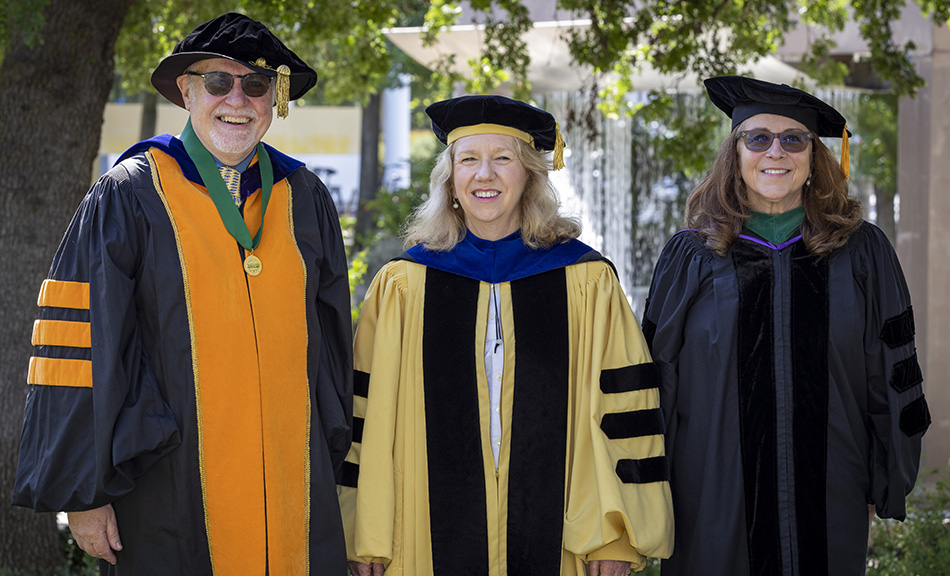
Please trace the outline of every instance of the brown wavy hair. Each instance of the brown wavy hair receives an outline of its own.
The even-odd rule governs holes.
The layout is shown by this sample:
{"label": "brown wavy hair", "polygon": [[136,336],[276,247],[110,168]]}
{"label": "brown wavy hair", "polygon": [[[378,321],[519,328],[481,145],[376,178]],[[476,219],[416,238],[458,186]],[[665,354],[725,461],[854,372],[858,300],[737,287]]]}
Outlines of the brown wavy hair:
{"label": "brown wavy hair", "polygon": [[[526,170],[527,178],[519,206],[522,238],[525,244],[533,248],[546,247],[578,237],[582,231],[577,219],[562,216],[558,213],[559,203],[556,192],[549,180],[550,160],[531,145],[517,138],[511,137],[516,144],[515,153]],[[415,211],[403,233],[406,248],[422,243],[430,250],[449,251],[464,238],[467,230],[462,209],[452,209],[452,203],[454,195],[453,165],[454,141],[439,154],[430,176],[429,197]]]}
{"label": "brown wavy hair", "polygon": [[[710,173],[691,193],[687,200],[685,219],[686,227],[698,230],[708,248],[721,256],[725,255],[742,230],[744,222],[750,217],[751,206],[748,189],[740,173],[737,134],[743,127],[739,125],[721,146]],[[849,184],[837,160],[827,146],[816,137],[811,142],[811,174],[802,189],[802,204],[805,213],[801,228],[804,243],[810,253],[824,257],[846,243],[849,236],[862,224],[862,211],[860,202],[849,194]]]}

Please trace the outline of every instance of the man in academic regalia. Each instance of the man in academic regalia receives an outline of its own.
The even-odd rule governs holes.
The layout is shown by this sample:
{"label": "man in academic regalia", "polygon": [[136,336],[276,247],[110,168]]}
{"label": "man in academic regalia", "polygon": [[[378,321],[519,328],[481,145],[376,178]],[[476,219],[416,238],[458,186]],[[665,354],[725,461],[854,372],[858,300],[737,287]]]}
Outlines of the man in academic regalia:
{"label": "man in academic regalia", "polygon": [[99,560],[102,574],[273,574],[345,575],[347,564],[335,485],[351,440],[352,354],[347,270],[337,213],[325,185],[301,163],[261,143],[274,115],[286,117],[289,103],[315,86],[317,75],[262,24],[233,12],[203,23],[178,44],[151,76],[156,90],[191,114],[180,136],[162,135],[135,145],[88,191],[67,231],[39,293],[40,314],[34,328],[27,403],[13,503],[43,511],[65,511],[78,546]]}

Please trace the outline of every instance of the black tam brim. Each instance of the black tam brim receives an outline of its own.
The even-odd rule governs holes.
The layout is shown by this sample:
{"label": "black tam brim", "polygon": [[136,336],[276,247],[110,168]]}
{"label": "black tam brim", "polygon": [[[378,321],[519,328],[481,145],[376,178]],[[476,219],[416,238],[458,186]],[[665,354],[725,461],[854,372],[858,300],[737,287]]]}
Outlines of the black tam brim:
{"label": "black tam brim", "polygon": [[454,131],[482,125],[506,127],[525,134],[530,138],[529,142],[538,150],[543,151],[555,150],[558,132],[557,123],[550,113],[520,101],[497,95],[468,95],[435,103],[426,108],[426,113],[431,119],[433,132],[442,143],[450,143]]}
{"label": "black tam brim", "polygon": [[[290,68],[289,100],[294,100],[302,96],[316,84],[318,74],[284,44],[261,23],[241,14],[228,13],[200,25],[175,46],[172,53],[161,62],[151,76],[151,83],[166,99],[181,107],[185,106],[176,80],[196,61],[213,58],[225,58],[241,64],[255,71],[277,77],[276,69],[283,64]],[[263,58],[266,67],[253,64]]]}
{"label": "black tam brim", "polygon": [[820,137],[842,137],[846,126],[846,119],[834,108],[811,94],[784,84],[777,84],[755,79],[737,76],[725,76],[706,79],[704,83],[710,100],[732,119],[733,130],[747,119],[758,114],[775,114],[791,118],[801,123]]}

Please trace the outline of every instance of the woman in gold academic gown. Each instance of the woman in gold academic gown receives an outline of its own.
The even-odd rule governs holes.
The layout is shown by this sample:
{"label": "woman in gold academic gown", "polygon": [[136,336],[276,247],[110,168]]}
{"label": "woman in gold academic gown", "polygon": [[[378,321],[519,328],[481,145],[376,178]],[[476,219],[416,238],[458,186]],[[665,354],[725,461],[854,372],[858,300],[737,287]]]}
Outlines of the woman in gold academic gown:
{"label": "woman in gold academic gown", "polygon": [[671,552],[673,524],[658,391],[658,374],[611,264],[579,240],[577,222],[560,216],[544,152],[553,150],[555,168],[561,167],[563,144],[553,117],[543,110],[500,96],[466,96],[434,104],[427,109],[436,134],[446,145],[432,173],[430,195],[407,228],[407,252],[381,269],[366,295],[355,343],[355,434],[340,490],[352,571],[356,574],[457,575],[622,575],[645,566],[646,556],[667,557]]}

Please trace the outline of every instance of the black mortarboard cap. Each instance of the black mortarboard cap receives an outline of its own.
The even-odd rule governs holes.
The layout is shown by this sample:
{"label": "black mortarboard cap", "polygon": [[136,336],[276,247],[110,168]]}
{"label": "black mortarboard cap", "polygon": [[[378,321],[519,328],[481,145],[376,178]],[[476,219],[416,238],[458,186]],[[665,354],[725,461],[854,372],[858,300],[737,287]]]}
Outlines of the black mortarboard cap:
{"label": "black mortarboard cap", "polygon": [[846,127],[846,120],[838,111],[813,95],[791,86],[738,76],[723,76],[710,78],[704,81],[710,100],[731,118],[733,129],[751,116],[764,113],[782,115],[796,120],[821,137],[841,137]]}
{"label": "black mortarboard cap", "polygon": [[211,58],[227,58],[258,72],[278,77],[277,96],[278,116],[286,116],[286,101],[298,99],[316,84],[318,74],[287,47],[261,23],[239,13],[228,13],[201,24],[176,45],[171,54],[162,61],[150,77],[153,85],[166,99],[181,107],[185,107],[176,80],[194,62]]}
{"label": "black mortarboard cap", "polygon": [[554,169],[562,169],[564,143],[558,124],[550,113],[520,101],[497,95],[468,95],[434,103],[426,108],[426,113],[430,117],[433,131],[440,141],[447,144],[467,135],[496,133],[514,136],[530,144],[539,151],[554,151]]}
{"label": "black mortarboard cap", "polygon": [[780,84],[739,76],[721,76],[704,80],[709,99],[732,119],[733,130],[748,118],[758,114],[774,114],[784,116],[798,121],[820,137],[843,138],[841,156],[841,166],[846,178],[849,173],[849,154],[848,137],[852,134],[848,131],[845,118],[834,108],[818,98],[804,91],[784,84]]}

